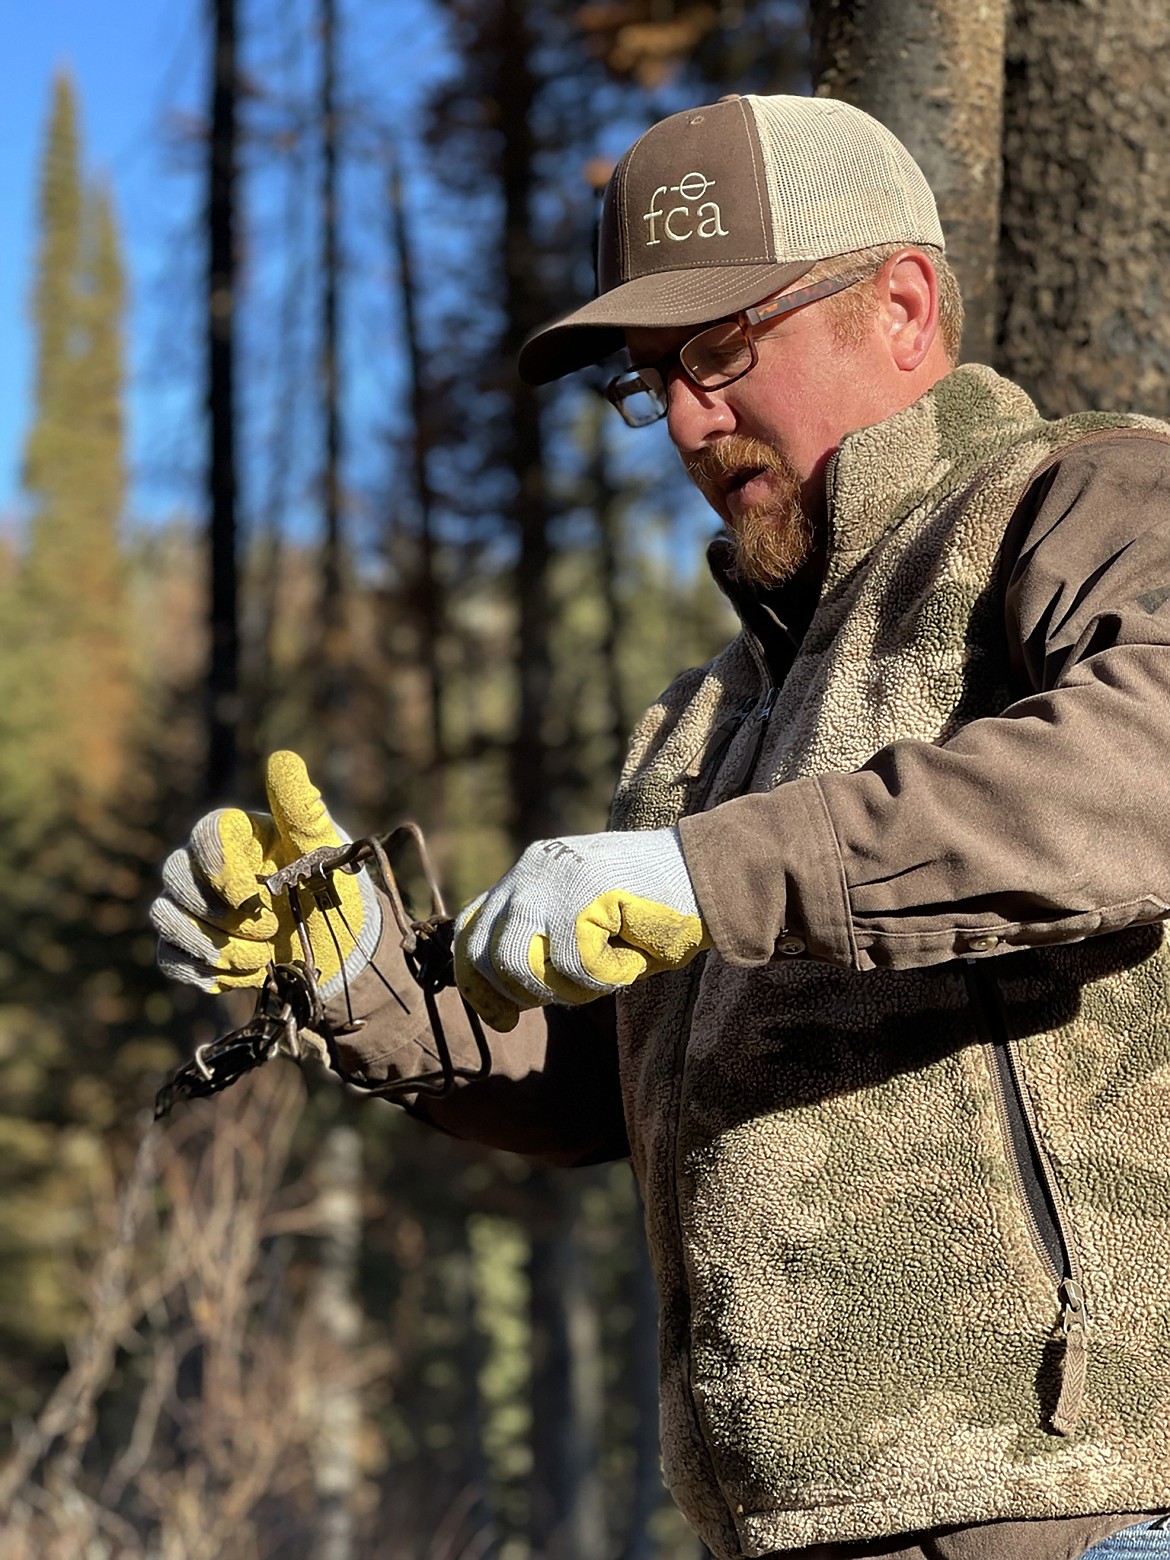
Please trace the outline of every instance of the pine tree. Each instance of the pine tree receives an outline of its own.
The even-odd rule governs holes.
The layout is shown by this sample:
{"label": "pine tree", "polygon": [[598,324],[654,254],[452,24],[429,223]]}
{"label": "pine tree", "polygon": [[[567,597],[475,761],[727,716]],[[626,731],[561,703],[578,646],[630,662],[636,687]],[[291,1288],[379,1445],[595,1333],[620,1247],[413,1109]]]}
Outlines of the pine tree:
{"label": "pine tree", "polygon": [[16,806],[35,800],[42,818],[57,807],[99,803],[113,794],[122,776],[131,696],[118,530],[125,502],[122,325],[125,287],[118,235],[109,191],[85,188],[81,175],[75,94],[68,76],[57,77],[41,184],[41,237],[34,305],[37,351],[35,420],[26,445],[24,480],[31,506],[28,542],[17,590],[18,653],[13,708],[16,744],[8,766]]}
{"label": "pine tree", "polygon": [[[77,441],[80,406],[80,362],[85,332],[85,306],[82,292],[84,201],[80,175],[76,101],[70,78],[59,75],[54,82],[53,103],[42,175],[39,214],[41,235],[32,315],[37,338],[36,413],[26,446],[24,484],[33,507],[23,579],[30,606],[48,612],[61,604],[59,582],[73,566],[70,529],[66,516],[77,487]],[[42,617],[37,637],[48,636],[61,626]]]}
{"label": "pine tree", "polygon": [[73,551],[73,582],[84,580],[84,590],[58,589],[56,596],[69,620],[67,679],[62,688],[63,735],[68,745],[64,772],[91,795],[108,799],[121,779],[131,697],[126,638],[123,569],[118,533],[125,502],[122,321],[125,304],[125,283],[116,223],[109,191],[99,187],[86,195],[81,314],[84,325],[84,348],[77,365],[76,487],[70,495],[62,528]]}

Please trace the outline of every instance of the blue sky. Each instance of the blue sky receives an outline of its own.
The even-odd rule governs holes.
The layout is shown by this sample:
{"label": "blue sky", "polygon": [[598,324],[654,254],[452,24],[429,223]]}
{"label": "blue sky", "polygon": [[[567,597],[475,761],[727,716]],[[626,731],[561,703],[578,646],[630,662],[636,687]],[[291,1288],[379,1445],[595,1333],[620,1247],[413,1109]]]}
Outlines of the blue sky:
{"label": "blue sky", "polygon": [[[205,95],[206,0],[40,0],[8,10],[5,91],[0,97],[0,200],[6,241],[0,246],[0,518],[18,513],[21,450],[31,412],[32,352],[29,311],[36,243],[36,188],[53,72],[69,68],[79,89],[85,170],[110,181],[121,224],[130,288],[127,341],[130,377],[131,516],[155,520],[197,503],[200,443],[199,275],[204,260],[199,220],[203,191],[199,144],[193,132]],[[444,64],[424,0],[360,0],[342,8],[343,77],[393,111],[405,108]],[[284,39],[309,23],[311,0],[241,0],[240,14],[260,81],[273,79]],[[385,389],[356,371],[354,392],[370,406]],[[248,191],[249,219],[264,206],[265,191]],[[263,292],[265,277],[251,279]]]}
{"label": "blue sky", "polygon": [[[203,145],[198,135],[206,90],[207,0],[43,0],[10,9],[7,90],[0,99],[0,198],[6,242],[0,246],[0,527],[20,517],[20,457],[31,414],[32,350],[29,310],[35,255],[37,182],[53,73],[67,67],[78,86],[85,171],[110,181],[121,226],[131,295],[127,328],[130,488],[128,520],[137,525],[201,515],[205,441],[202,402]],[[465,268],[454,307],[465,307],[467,222],[425,177],[417,105],[449,64],[432,0],[340,0],[341,89],[360,129],[347,151],[343,194],[343,362],[347,443],[345,471],[355,545],[382,526],[401,460],[403,356],[394,267],[389,255],[384,168],[378,163],[378,136],[393,135],[404,164],[424,312],[450,313],[452,266]],[[297,536],[311,536],[319,527],[320,416],[313,394],[317,185],[312,141],[300,163],[267,132],[314,91],[317,68],[313,21],[318,0],[239,0],[249,94],[242,235],[240,447],[242,518],[259,526],[278,514]],[[623,460],[675,469],[659,429],[625,441],[617,431]],[[673,524],[706,535],[711,519],[697,499],[672,500]],[[612,125],[615,155],[643,125]]]}
{"label": "blue sky", "polygon": [[86,159],[90,171],[111,179],[126,245],[132,285],[131,359],[135,372],[144,320],[139,282],[158,257],[160,238],[190,205],[191,179],[165,173],[162,130],[170,108],[194,102],[201,56],[199,32],[200,0],[156,0],[149,4],[111,0],[95,5],[76,0],[40,0],[9,9],[6,31],[5,91],[0,97],[0,210],[4,215],[5,242],[0,246],[0,513],[11,514],[17,503],[21,447],[29,419],[32,364],[29,307],[35,252],[36,185],[52,76],[56,68],[69,67],[79,88]]}

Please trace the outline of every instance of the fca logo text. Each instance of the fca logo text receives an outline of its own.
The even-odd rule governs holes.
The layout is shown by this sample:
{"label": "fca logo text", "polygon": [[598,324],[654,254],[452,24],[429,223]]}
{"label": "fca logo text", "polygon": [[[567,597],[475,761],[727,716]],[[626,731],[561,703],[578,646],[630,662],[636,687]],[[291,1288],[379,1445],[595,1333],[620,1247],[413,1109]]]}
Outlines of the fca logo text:
{"label": "fca logo text", "polygon": [[[703,239],[729,235],[722,226],[720,208],[716,202],[709,200],[696,205],[716,181],[707,179],[702,173],[695,171],[685,175],[677,186],[661,186],[655,191],[643,220],[650,226],[647,247],[661,243],[657,224],[661,221],[663,234],[671,241],[682,242],[693,236]],[[660,198],[670,192],[680,195],[684,203],[665,209],[659,204]]]}

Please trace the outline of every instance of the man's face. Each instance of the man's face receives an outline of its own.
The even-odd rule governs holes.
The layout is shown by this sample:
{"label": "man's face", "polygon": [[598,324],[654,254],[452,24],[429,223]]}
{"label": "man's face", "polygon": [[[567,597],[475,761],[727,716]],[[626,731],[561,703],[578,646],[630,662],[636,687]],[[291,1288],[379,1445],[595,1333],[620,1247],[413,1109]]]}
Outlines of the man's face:
{"label": "man's face", "polygon": [[[686,469],[735,539],[737,571],[755,585],[775,585],[791,577],[813,556],[823,527],[825,463],[846,433],[888,415],[880,389],[883,368],[876,319],[873,339],[842,346],[833,327],[832,300],[820,300],[753,331],[760,360],[746,376],[717,391],[696,388],[673,362],[668,371],[668,428]],[[675,352],[702,327],[674,330],[629,329],[626,334],[631,363],[636,366],[658,361]]]}

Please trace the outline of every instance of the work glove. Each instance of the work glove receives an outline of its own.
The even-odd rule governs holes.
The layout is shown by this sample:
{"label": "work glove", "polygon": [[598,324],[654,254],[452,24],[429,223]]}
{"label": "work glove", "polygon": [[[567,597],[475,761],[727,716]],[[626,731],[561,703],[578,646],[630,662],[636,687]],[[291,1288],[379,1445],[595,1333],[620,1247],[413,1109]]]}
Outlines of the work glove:
{"label": "work glove", "polygon": [[681,968],[709,943],[675,828],[571,836],[536,842],[495,886],[465,907],[455,922],[455,974],[460,991],[488,1024],[503,1032],[516,1026],[520,1010],[554,1002],[581,1004],[622,988],[648,975]]}
{"label": "work glove", "polygon": [[[213,993],[263,985],[268,964],[304,959],[286,895],[271,896],[263,881],[280,868],[318,847],[344,843],[299,755],[282,750],[271,755],[265,773],[270,814],[230,808],[214,810],[196,822],[187,846],[172,853],[163,866],[164,891],[151,907],[150,920],[160,937],[157,960],[165,974]],[[381,931],[381,911],[372,882],[364,871],[355,875],[338,871],[332,876],[341,907],[328,913],[337,942],[308,889],[301,890],[301,902],[323,1000],[341,992],[344,977],[351,981],[372,958]]]}

